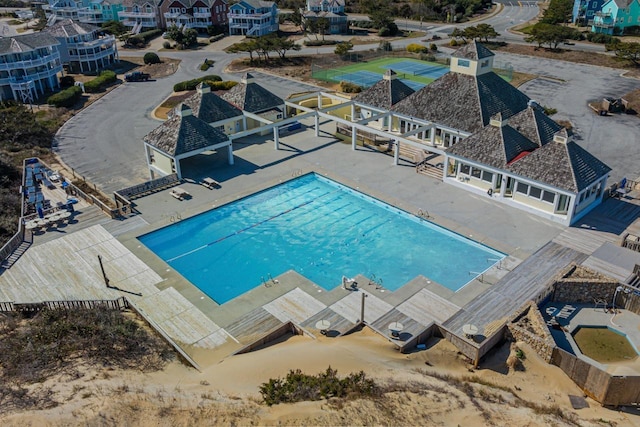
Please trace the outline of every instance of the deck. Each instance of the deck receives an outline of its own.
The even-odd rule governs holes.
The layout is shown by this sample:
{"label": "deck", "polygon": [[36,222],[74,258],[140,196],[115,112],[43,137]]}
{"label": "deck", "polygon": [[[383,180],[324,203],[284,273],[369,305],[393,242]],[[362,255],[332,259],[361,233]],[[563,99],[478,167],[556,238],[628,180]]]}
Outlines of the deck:
{"label": "deck", "polygon": [[587,255],[556,243],[550,242],[527,259],[484,293],[463,307],[461,311],[443,324],[451,332],[462,335],[462,325],[467,324],[473,324],[479,327],[480,333],[488,325],[499,319],[505,319],[528,300],[534,299],[542,291],[557,272],[572,262],[580,263],[586,259]]}

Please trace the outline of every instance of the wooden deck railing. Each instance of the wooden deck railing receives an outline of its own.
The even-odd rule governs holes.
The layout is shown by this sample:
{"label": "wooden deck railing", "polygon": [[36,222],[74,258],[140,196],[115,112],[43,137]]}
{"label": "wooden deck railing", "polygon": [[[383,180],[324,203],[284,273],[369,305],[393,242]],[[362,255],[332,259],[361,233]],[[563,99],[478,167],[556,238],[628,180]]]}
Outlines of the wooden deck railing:
{"label": "wooden deck railing", "polygon": [[48,301],[33,303],[0,302],[0,312],[36,312],[45,309],[64,309],[73,310],[82,309],[107,308],[113,310],[123,310],[130,307],[128,301],[124,296],[114,300],[75,300],[53,301]]}
{"label": "wooden deck railing", "polygon": [[122,199],[127,201],[165,189],[180,183],[180,180],[176,173],[163,177],[145,182],[144,183],[129,187],[119,190],[114,193],[115,200]]}

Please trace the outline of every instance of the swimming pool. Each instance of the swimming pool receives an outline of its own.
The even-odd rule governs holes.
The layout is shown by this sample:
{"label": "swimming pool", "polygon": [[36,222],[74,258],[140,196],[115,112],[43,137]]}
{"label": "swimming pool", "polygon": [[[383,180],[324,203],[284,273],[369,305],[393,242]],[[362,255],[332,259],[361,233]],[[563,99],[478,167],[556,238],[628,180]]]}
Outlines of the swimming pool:
{"label": "swimming pool", "polygon": [[292,269],[329,291],[340,285],[342,275],[350,277],[360,274],[370,277],[374,275],[385,289],[395,290],[419,275],[423,275],[456,292],[474,277],[470,272],[483,272],[505,255],[499,252],[409,214],[319,175],[309,174],[296,179],[139,237],[140,241],[182,275],[218,303],[222,304],[254,288],[270,278]]}

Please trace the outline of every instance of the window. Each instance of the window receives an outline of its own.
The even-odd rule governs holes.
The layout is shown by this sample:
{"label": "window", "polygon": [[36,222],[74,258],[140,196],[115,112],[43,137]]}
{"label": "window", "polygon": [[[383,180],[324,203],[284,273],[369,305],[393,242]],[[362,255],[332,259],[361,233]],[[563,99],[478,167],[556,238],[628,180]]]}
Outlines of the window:
{"label": "window", "polygon": [[480,179],[481,177],[482,170],[475,167],[471,169],[473,170],[472,171],[471,175],[475,178]]}
{"label": "window", "polygon": [[487,67],[489,64],[489,60],[485,60],[481,62],[481,68]]}
{"label": "window", "polygon": [[491,183],[493,179],[493,174],[492,172],[484,171],[482,175],[482,180],[487,182]]}
{"label": "window", "polygon": [[546,189],[543,193],[542,198],[542,200],[549,203],[553,203],[555,199],[555,194],[552,192],[546,191]]}
{"label": "window", "polygon": [[465,164],[461,164],[460,171],[460,173],[468,175],[470,174],[470,166]]}
{"label": "window", "polygon": [[542,190],[539,188],[531,186],[529,190],[529,196],[533,198],[539,199],[541,198]]}
{"label": "window", "polygon": [[186,13],[186,8],[182,8],[181,11],[183,14]]}
{"label": "window", "polygon": [[516,192],[524,194],[528,194],[528,185],[523,183],[518,182],[516,189]]}
{"label": "window", "polygon": [[470,62],[469,60],[457,59],[459,60],[457,62],[458,66],[468,68],[470,66]]}

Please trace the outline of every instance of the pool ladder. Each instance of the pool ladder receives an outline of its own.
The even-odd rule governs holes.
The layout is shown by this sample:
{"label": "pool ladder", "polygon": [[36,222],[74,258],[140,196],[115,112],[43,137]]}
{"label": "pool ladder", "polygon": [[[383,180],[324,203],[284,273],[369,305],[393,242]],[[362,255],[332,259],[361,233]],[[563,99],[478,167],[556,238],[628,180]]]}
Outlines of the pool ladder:
{"label": "pool ladder", "polygon": [[418,209],[416,216],[417,216],[422,219],[430,219],[432,218],[428,211],[422,209]]}
{"label": "pool ladder", "polygon": [[469,275],[473,275],[478,277],[478,280],[482,283],[484,283],[484,273],[472,271],[469,271]]}
{"label": "pool ladder", "polygon": [[279,281],[277,279],[273,279],[270,273],[268,273],[268,280],[265,280],[264,276],[261,276],[261,279],[263,286],[267,287],[271,287],[271,286],[279,283]]}

